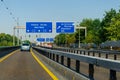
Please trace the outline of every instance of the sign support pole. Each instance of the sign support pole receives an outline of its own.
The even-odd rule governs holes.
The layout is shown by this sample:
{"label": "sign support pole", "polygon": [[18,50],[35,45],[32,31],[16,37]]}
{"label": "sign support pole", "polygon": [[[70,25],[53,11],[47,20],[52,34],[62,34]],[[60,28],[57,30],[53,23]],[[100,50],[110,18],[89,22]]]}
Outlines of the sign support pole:
{"label": "sign support pole", "polygon": [[[16,26],[13,28],[13,46],[15,46],[15,29],[19,30],[18,29],[25,29],[25,27],[24,26]],[[19,45],[19,41],[18,42],[17,44]],[[17,31],[19,33],[19,31]],[[18,35],[20,35],[18,34]],[[18,37],[19,37],[19,36]],[[19,40],[19,39],[18,39]]]}
{"label": "sign support pole", "polygon": [[15,26],[13,29],[13,46],[15,46]]}
{"label": "sign support pole", "polygon": [[85,38],[87,35],[87,28],[85,27],[77,26],[76,29],[79,29],[79,46],[78,46],[80,49],[80,29],[85,29]]}

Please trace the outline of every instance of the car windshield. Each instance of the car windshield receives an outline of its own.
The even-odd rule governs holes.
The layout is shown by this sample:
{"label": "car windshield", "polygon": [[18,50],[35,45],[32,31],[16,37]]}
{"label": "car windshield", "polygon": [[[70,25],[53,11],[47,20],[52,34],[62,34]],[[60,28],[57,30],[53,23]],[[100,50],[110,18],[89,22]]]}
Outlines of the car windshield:
{"label": "car windshield", "polygon": [[24,46],[29,46],[29,44],[21,44]]}

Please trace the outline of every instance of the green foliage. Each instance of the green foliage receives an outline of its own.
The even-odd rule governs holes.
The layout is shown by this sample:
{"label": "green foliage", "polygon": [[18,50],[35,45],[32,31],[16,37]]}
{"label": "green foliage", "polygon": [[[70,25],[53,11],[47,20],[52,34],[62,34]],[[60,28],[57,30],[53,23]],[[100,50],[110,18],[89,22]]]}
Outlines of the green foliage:
{"label": "green foliage", "polygon": [[[10,34],[0,33],[0,46],[12,46],[13,44],[13,36],[9,35]],[[17,37],[15,37],[16,39],[14,40],[17,40]],[[18,42],[16,41],[15,41],[16,43]]]}
{"label": "green foliage", "polygon": [[120,12],[116,13],[116,14],[111,20],[111,21],[110,25],[105,27],[105,28],[107,32],[106,34],[110,36],[106,36],[107,38],[107,40],[115,41],[120,40]]}
{"label": "green foliage", "polygon": [[56,36],[55,39],[55,43],[58,45],[65,44],[66,39],[65,38],[65,34],[60,34]]}
{"label": "green foliage", "polygon": [[81,26],[87,27],[88,32],[90,29],[91,31],[93,20],[91,19],[86,19],[88,18],[84,19],[83,19],[81,23],[78,25]]}
{"label": "green foliage", "polygon": [[[101,23],[99,19],[93,19],[95,20],[89,19],[83,19],[83,20],[80,24],[80,26],[83,26],[87,27],[87,34],[86,38],[81,38],[83,39],[80,38],[81,41],[82,39],[82,42],[87,43],[94,43],[99,44],[101,40],[100,41],[99,35],[100,35],[99,31],[101,27],[100,25]],[[84,34],[83,33],[86,33],[82,31],[79,33],[81,34],[83,35],[80,35],[80,37],[84,37],[86,35]],[[81,32],[82,32],[82,33],[81,33]]]}
{"label": "green foliage", "polygon": [[114,9],[109,10],[111,11],[106,11],[104,15],[104,18],[102,19],[100,33],[100,37],[102,42],[104,42],[108,40],[110,39],[108,37],[110,36],[109,29],[106,29],[110,27],[111,22],[112,18],[114,18],[116,15],[116,10]]}
{"label": "green foliage", "polygon": [[66,38],[66,42],[69,46],[71,43],[74,43],[76,39],[75,36],[75,34],[67,34],[65,40]]}
{"label": "green foliage", "polygon": [[76,38],[75,39],[75,34],[60,34],[56,36],[55,39],[55,43],[58,45],[64,45],[65,44],[70,45],[70,44],[75,42]]}

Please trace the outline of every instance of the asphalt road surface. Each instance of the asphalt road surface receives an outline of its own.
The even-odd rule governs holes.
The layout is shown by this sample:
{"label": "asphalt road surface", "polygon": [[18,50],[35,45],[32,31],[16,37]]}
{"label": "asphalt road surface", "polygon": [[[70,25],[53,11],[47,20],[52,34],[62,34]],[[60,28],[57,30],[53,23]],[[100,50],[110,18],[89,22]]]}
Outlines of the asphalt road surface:
{"label": "asphalt road surface", "polygon": [[54,80],[49,75],[37,62],[33,57],[30,52],[22,51],[24,52],[19,51],[13,54],[13,55],[9,57],[5,60],[1,62],[0,63],[0,80]]}

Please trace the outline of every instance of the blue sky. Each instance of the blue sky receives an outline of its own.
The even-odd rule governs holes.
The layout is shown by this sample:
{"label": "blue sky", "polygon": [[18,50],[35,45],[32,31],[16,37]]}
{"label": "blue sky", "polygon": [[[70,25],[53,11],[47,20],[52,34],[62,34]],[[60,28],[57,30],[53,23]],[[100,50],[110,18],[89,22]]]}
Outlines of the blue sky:
{"label": "blue sky", "polygon": [[[13,17],[18,18],[19,18],[19,25],[24,26],[25,26],[26,22],[31,21],[35,22],[35,21],[39,22],[40,21],[45,22],[43,21],[48,21],[53,22],[53,24],[57,21],[70,21],[79,22],[83,20],[81,19],[87,18],[91,18],[93,19],[98,18],[102,19],[103,17],[103,13],[104,15],[106,10],[107,11],[111,9],[112,8],[116,9],[116,10],[120,9],[120,0],[3,0],[4,2],[4,3],[0,1],[0,33],[7,33],[12,34],[13,32],[13,27],[16,26],[16,22],[14,21]],[[10,11],[13,14],[11,15],[10,16]],[[7,10],[5,6],[9,7],[8,8]],[[22,32],[21,34],[25,32],[21,31]],[[54,33],[52,34],[55,34],[55,30]],[[44,34],[43,35],[44,37]]]}

